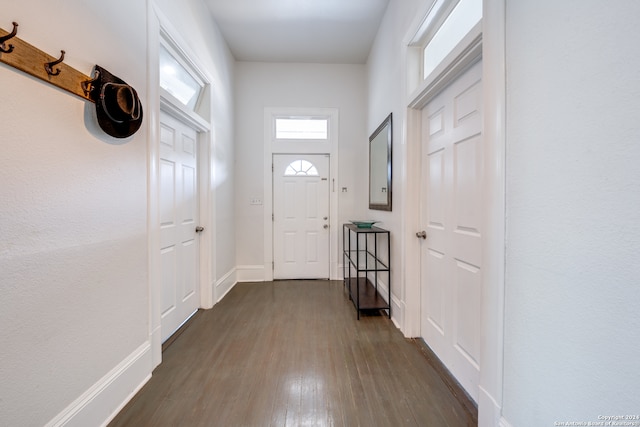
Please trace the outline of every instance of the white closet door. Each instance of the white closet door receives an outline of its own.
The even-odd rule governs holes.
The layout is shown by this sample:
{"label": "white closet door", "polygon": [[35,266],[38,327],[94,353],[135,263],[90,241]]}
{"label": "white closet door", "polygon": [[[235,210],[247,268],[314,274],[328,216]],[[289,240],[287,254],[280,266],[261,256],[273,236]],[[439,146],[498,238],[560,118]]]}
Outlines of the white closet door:
{"label": "white closet door", "polygon": [[426,236],[421,248],[422,312],[421,327],[422,337],[471,396],[477,401],[480,366],[480,313],[482,252],[481,248],[482,198],[482,104],[481,63],[479,62],[453,82],[425,106],[422,115],[422,150],[421,223]]}
{"label": "white closet door", "polygon": [[199,307],[198,267],[199,251],[198,237],[196,231],[198,224],[197,140],[197,131],[168,115],[163,113],[161,117],[161,133],[159,170],[160,180],[160,228],[161,244],[159,249],[161,256],[162,301],[161,318],[161,328],[162,342],[170,337],[182,323],[190,317]]}

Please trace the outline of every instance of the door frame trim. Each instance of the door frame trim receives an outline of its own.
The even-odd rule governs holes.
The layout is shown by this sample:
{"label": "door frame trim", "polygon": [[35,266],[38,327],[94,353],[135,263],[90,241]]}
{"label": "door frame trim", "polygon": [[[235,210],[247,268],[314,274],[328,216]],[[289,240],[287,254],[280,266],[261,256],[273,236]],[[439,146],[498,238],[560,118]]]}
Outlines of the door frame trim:
{"label": "door frame trim", "polygon": [[506,0],[483,0],[483,65],[484,153],[483,196],[485,203],[483,223],[483,297],[481,317],[482,323],[481,368],[479,390],[479,426],[491,426],[501,424],[503,400],[504,352],[505,277],[506,259],[505,253],[506,237],[506,98]]}
{"label": "door frame trim", "polygon": [[[265,107],[264,112],[264,173],[263,177],[264,189],[263,211],[264,217],[264,266],[263,275],[264,281],[273,281],[273,189],[272,168],[273,154],[328,154],[330,172],[329,181],[329,195],[330,213],[329,224],[330,228],[329,245],[329,272],[331,280],[338,280],[338,195],[336,188],[338,178],[339,110],[335,108],[287,108]],[[329,118],[329,143],[304,143],[294,142],[288,143],[276,142],[275,137],[274,123],[277,116],[325,116]]]}

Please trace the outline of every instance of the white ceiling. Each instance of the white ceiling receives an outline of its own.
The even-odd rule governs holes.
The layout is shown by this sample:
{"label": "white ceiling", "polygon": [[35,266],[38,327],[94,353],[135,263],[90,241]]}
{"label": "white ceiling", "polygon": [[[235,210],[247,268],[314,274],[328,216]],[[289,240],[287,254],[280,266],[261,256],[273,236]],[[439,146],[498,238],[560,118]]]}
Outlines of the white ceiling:
{"label": "white ceiling", "polygon": [[336,63],[350,63],[361,64],[366,62],[372,44],[389,0],[205,0],[214,17],[236,60],[243,61]]}

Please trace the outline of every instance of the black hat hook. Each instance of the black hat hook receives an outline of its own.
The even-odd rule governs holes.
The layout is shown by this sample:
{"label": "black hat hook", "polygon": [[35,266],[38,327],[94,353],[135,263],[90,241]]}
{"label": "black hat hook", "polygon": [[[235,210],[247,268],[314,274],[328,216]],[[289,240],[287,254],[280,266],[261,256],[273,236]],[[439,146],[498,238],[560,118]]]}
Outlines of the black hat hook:
{"label": "black hat hook", "polygon": [[89,94],[95,83],[99,80],[100,76],[100,72],[97,68],[94,72],[94,77],[90,80],[83,81],[81,82],[81,86],[85,94],[85,95],[89,96]]}
{"label": "black hat hook", "polygon": [[16,36],[18,24],[15,22],[13,22],[13,28],[12,32],[6,35],[7,36],[0,37],[0,52],[6,53],[10,53],[14,50],[14,46],[10,43],[7,48],[5,45],[5,42]]}
{"label": "black hat hook", "polygon": [[58,64],[63,62],[64,58],[65,52],[64,50],[61,50],[61,56],[58,60],[47,63],[45,63],[45,69],[50,76],[56,76],[60,74],[61,70],[58,68],[54,73],[53,68],[53,67]]}

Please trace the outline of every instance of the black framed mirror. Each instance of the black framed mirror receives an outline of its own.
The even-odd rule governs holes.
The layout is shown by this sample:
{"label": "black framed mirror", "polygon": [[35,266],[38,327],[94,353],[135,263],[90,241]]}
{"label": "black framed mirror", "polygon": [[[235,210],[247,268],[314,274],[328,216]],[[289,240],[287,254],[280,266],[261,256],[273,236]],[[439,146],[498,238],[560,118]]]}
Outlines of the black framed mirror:
{"label": "black framed mirror", "polygon": [[369,138],[369,209],[391,211],[392,206],[392,114],[391,112]]}

